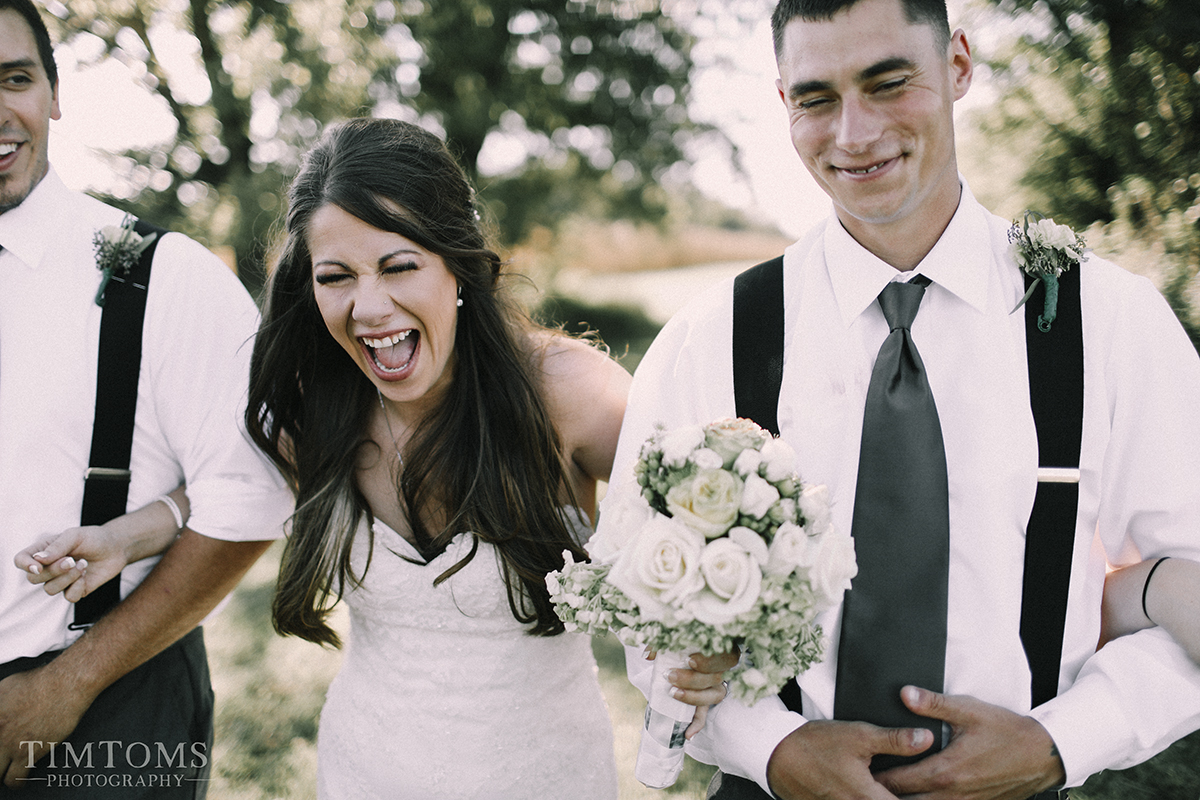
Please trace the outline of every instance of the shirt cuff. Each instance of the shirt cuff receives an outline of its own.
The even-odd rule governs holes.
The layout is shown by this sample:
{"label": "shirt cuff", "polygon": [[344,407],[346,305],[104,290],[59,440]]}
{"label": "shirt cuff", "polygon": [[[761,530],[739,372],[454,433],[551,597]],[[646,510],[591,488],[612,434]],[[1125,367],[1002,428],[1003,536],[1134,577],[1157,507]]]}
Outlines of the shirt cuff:
{"label": "shirt cuff", "polygon": [[710,710],[705,729],[688,744],[687,752],[697,760],[717,765],[723,772],[752,780],[771,796],[767,775],[768,762],[779,743],[807,721],[803,716],[788,710],[777,697],[767,697],[750,707],[732,699],[727,699]]}

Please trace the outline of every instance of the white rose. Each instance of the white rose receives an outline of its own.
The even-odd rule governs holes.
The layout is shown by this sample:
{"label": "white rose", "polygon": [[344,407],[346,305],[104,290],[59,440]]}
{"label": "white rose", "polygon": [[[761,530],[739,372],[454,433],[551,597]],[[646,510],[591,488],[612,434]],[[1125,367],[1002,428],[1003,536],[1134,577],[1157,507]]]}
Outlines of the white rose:
{"label": "white rose", "polygon": [[701,551],[704,546],[704,537],[676,520],[657,514],[621,552],[606,580],[635,602],[644,619],[661,622],[667,615],[670,605],[681,605],[704,587],[704,579],[700,566]]}
{"label": "white rose", "polygon": [[768,562],[769,556],[768,546],[765,541],[755,530],[742,526],[738,526],[730,529],[728,537],[752,555],[760,565],[764,565]]}
{"label": "white rose", "polygon": [[766,569],[769,574],[785,575],[791,572],[799,566],[808,562],[807,552],[812,545],[809,537],[803,528],[791,523],[784,523],[779,526],[770,545]]}
{"label": "white rose", "polygon": [[708,543],[701,554],[700,563],[706,586],[704,590],[691,599],[688,605],[698,621],[711,625],[721,625],[730,623],[739,615],[752,609],[761,591],[762,575],[755,558],[744,548],[730,538],[721,538]]}
{"label": "white rose", "polygon": [[761,452],[763,460],[766,465],[765,478],[772,482],[781,481],[795,473],[796,455],[792,447],[781,439],[771,438],[764,443]]}
{"label": "white rose", "polygon": [[756,519],[760,519],[766,515],[773,504],[780,499],[779,492],[766,480],[753,472],[745,478],[740,508],[742,512]]}
{"label": "white rose", "polygon": [[705,438],[705,433],[703,427],[696,425],[677,428],[667,433],[663,438],[661,444],[663,455],[663,461],[666,466],[679,468],[684,466],[692,452],[703,445]]}
{"label": "white rose", "polygon": [[1027,261],[1019,242],[1011,242],[1008,248],[1008,252],[1011,257],[1019,268],[1024,269],[1027,265]]}
{"label": "white rose", "polygon": [[832,527],[832,519],[828,488],[823,484],[813,486],[805,486],[798,499],[798,508],[801,515],[805,520],[808,531],[811,535],[823,535]]}
{"label": "white rose", "polygon": [[814,591],[816,609],[820,611],[833,607],[843,599],[844,592],[851,588],[851,579],[858,573],[852,537],[831,532],[827,535],[814,538],[811,542],[812,546],[805,553],[805,563],[800,565]]}
{"label": "white rose", "polygon": [[747,449],[758,450],[769,435],[766,431],[751,420],[738,418],[720,420],[706,426],[705,444],[722,456],[724,466],[732,465],[737,457]]}
{"label": "white rose", "polygon": [[762,461],[762,455],[759,451],[752,449],[748,449],[742,451],[737,457],[732,465],[732,469],[744,477],[752,473],[756,473]]}
{"label": "white rose", "polygon": [[612,563],[626,544],[648,523],[655,513],[643,496],[629,488],[621,498],[605,506],[599,518],[596,532],[588,541],[585,547],[590,557],[595,561],[601,563]]}
{"label": "white rose", "polygon": [[672,515],[709,538],[723,535],[736,520],[742,496],[742,480],[735,475],[720,469],[699,470],[692,478],[671,488],[666,497],[667,508]]}
{"label": "white rose", "polygon": [[700,469],[720,469],[723,465],[723,460],[719,454],[709,448],[703,447],[694,451],[691,455],[689,460]]}

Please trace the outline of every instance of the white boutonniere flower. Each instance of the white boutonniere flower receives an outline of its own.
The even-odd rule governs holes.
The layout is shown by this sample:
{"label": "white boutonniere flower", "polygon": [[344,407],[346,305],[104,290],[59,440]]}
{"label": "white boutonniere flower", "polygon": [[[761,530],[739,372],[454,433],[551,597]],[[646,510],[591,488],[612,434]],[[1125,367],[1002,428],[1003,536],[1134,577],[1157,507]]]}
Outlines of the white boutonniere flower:
{"label": "white boutonniere flower", "polygon": [[1037,320],[1040,331],[1048,332],[1057,314],[1058,277],[1079,263],[1087,248],[1084,239],[1068,226],[1059,224],[1033,211],[1026,211],[1022,219],[1014,221],[1008,233],[1010,255],[1021,269],[1036,279],[1014,309],[1013,313],[1027,302],[1039,283],[1045,285],[1045,301],[1043,312]]}
{"label": "white boutonniere flower", "polygon": [[102,272],[102,279],[95,298],[96,305],[103,307],[108,283],[114,276],[122,280],[136,264],[147,246],[155,239],[157,234],[153,233],[143,237],[134,231],[134,218],[126,213],[121,225],[105,226],[94,234],[93,239],[96,255],[97,268]]}

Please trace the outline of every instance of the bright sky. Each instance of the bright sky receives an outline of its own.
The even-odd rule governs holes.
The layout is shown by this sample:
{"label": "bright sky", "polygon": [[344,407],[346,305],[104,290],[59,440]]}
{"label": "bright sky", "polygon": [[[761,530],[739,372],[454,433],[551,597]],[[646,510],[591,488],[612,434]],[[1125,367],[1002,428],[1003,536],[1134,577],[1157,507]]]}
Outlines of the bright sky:
{"label": "bright sky", "polygon": [[[773,85],[777,75],[771,47],[768,19],[771,0],[757,0],[763,8],[762,21],[750,30],[731,24],[706,26],[698,31],[697,63],[714,65],[697,71],[693,84],[692,113],[696,119],[717,124],[739,149],[745,177],[736,177],[726,151],[711,149],[697,153],[691,179],[706,194],[749,212],[751,218],[772,222],[789,235],[797,236],[828,212],[828,200],[803,169],[788,139],[785,111]],[[112,58],[95,67],[77,68],[94,58],[98,40],[84,41],[72,48],[61,46],[55,51],[60,66],[62,119],[51,126],[50,159],[64,180],[74,188],[113,187],[113,173],[96,151],[118,152],[134,146],[152,147],[171,138],[174,124],[161,101],[140,87],[130,69]],[[208,87],[202,78],[185,81],[194,40],[171,30],[151,30],[158,51],[181,59],[174,65],[165,65],[172,73],[173,85],[203,101]],[[986,102],[989,92],[978,80],[967,100]],[[949,0],[952,27],[956,24],[965,0]]]}

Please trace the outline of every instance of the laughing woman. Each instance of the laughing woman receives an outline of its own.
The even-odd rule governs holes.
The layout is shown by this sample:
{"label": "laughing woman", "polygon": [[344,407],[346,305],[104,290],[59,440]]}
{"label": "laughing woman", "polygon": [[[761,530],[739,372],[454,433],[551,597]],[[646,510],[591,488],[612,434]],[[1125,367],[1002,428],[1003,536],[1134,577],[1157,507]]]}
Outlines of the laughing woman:
{"label": "laughing woman", "polygon": [[247,423],[253,437],[289,478],[298,499],[272,610],[277,630],[323,644],[340,645],[326,618],[341,599],[350,610],[350,644],[320,719],[318,780],[320,797],[614,798],[617,790],[611,731],[587,638],[563,632],[544,587],[545,572],[561,567],[564,549],[582,555],[598,480],[608,477],[627,392],[628,374],[603,353],[585,343],[534,326],[511,303],[499,257],[486,246],[466,178],[438,138],[416,127],[392,120],[353,120],[333,127],[308,156],[292,186],[284,247],[269,284],[263,323],[254,347]]}

